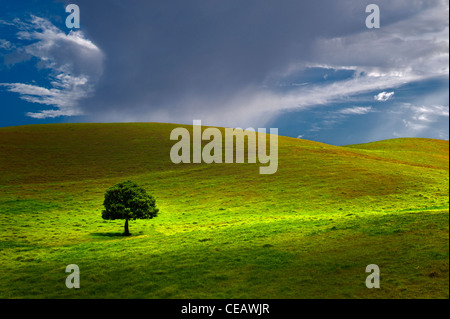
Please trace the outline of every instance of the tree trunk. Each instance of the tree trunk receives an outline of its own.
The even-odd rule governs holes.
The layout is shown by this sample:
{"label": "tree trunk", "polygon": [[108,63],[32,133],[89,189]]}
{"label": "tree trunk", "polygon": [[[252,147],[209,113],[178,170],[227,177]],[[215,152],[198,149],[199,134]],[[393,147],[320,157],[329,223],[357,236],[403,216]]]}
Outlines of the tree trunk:
{"label": "tree trunk", "polygon": [[128,224],[128,218],[127,218],[125,223],[125,227],[124,236],[129,236],[131,235],[129,231]]}

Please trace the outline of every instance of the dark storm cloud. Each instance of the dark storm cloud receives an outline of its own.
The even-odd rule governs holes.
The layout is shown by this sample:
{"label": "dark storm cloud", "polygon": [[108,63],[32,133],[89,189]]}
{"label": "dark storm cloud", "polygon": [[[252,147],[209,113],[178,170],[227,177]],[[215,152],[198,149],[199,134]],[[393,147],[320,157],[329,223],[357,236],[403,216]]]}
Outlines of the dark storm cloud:
{"label": "dark storm cloud", "polygon": [[[244,107],[242,96],[263,86],[268,77],[285,72],[291,65],[312,62],[326,63],[332,54],[333,47],[326,43],[322,61],[315,61],[317,39],[334,39],[364,32],[366,15],[364,7],[372,1],[342,1],[328,0],[316,1],[284,0],[243,0],[117,1],[95,1],[81,0],[76,2],[80,6],[82,32],[105,53],[104,72],[93,97],[82,101],[81,105],[90,120],[103,121],[164,121],[187,122],[196,117],[211,119],[216,124],[225,124],[220,117],[229,105]],[[382,27],[408,18],[437,3],[436,1],[406,1],[378,1],[382,9]],[[233,104],[232,99],[240,99],[239,103]],[[205,114],[217,114],[211,118]]]}

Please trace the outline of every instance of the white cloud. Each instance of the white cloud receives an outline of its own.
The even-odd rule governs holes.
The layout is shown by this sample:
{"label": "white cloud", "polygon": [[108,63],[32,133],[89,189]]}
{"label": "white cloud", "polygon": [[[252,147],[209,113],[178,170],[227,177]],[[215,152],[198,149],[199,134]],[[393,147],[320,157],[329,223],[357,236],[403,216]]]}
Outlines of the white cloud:
{"label": "white cloud", "polygon": [[366,107],[354,106],[356,107],[352,107],[339,110],[339,111],[336,112],[340,114],[351,115],[363,115],[369,113],[374,112],[373,108],[371,107]]}
{"label": "white cloud", "polygon": [[14,23],[13,23],[0,19],[0,24],[12,26],[14,26]]}
{"label": "white cloud", "polygon": [[395,93],[396,92],[382,92],[374,96],[374,99],[377,101],[384,102],[390,99]]}
{"label": "white cloud", "polygon": [[412,115],[412,120],[417,122],[428,123],[434,123],[438,117],[449,117],[449,106],[433,105],[431,106],[411,106],[409,107],[411,111]]}
{"label": "white cloud", "polygon": [[14,49],[15,47],[15,45],[8,41],[3,39],[0,39],[0,49],[9,50],[7,51]]}
{"label": "white cloud", "polygon": [[2,83],[0,85],[7,88],[11,92],[19,93],[22,99],[28,102],[41,104],[58,107],[56,110],[46,110],[36,113],[28,112],[27,115],[34,118],[52,118],[60,116],[68,116],[81,115],[82,113],[80,109],[73,103],[86,96],[86,92],[82,89],[78,89],[76,84],[80,80],[70,76],[69,80],[74,83],[68,83],[68,80],[63,84],[58,83],[58,85],[64,85],[64,88],[60,89],[55,88],[49,89],[34,85],[19,83],[12,83],[8,84]]}
{"label": "white cloud", "polygon": [[417,137],[432,132],[431,136],[435,136],[444,139],[448,139],[448,128],[445,130],[441,123],[448,123],[449,111],[449,106],[438,105],[424,106],[417,106],[409,103],[407,103],[397,106],[389,112],[385,114],[385,126],[379,128],[377,132],[374,132],[374,139],[380,139],[378,136],[385,138],[384,134],[392,129],[394,136],[401,137],[409,136],[410,137]]}
{"label": "white cloud", "polygon": [[428,126],[422,123],[419,123],[412,121],[404,119],[405,120],[402,120],[406,129],[409,129],[413,131],[423,131],[427,129],[428,127]]}
{"label": "white cloud", "polygon": [[56,109],[44,110],[36,113],[30,112],[26,115],[36,118],[50,118],[62,116],[71,116],[84,114],[77,104],[80,100],[87,97],[94,91],[95,85],[102,73],[103,61],[104,57],[102,52],[94,43],[87,39],[81,31],[71,32],[66,34],[53,25],[49,20],[33,16],[30,23],[15,19],[13,24],[20,30],[17,34],[19,39],[33,42],[20,48],[20,54],[24,53],[39,59],[37,67],[50,70],[49,80],[51,88],[22,83],[0,83],[4,87],[11,92],[20,93],[20,98],[29,102],[52,106]]}

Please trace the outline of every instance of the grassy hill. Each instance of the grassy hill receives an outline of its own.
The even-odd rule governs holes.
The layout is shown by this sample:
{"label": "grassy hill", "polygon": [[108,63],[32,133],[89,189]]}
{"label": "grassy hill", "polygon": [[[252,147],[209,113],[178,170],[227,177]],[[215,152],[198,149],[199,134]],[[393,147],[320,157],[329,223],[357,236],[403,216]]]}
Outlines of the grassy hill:
{"label": "grassy hill", "polygon": [[[169,140],[171,130],[181,125],[148,123],[129,124],[60,124],[0,128],[0,298],[449,298],[449,145],[447,141],[424,139],[397,139],[343,147],[284,137],[279,137],[279,168],[275,175],[259,175],[259,164],[172,164],[169,151],[175,142]],[[134,179],[156,198],[160,216],[152,220],[131,221],[130,225],[131,237],[122,237],[123,221],[103,221],[101,215],[104,193],[107,188],[123,179]],[[65,266],[77,263],[81,273],[81,289],[65,288]],[[367,289],[365,267],[376,263],[381,269],[381,289]]]}

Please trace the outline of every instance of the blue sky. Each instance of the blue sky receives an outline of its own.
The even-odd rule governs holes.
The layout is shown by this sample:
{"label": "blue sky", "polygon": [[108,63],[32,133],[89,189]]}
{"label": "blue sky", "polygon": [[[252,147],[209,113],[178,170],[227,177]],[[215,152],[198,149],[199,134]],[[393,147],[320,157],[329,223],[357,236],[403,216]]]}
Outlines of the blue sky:
{"label": "blue sky", "polygon": [[[424,0],[368,1],[334,0],[307,1],[293,0],[245,0],[89,1],[0,1],[0,126],[48,123],[87,122],[161,122],[190,124],[199,118],[204,125],[242,127],[277,127],[280,134],[338,145],[367,142],[395,137],[421,137],[449,139],[449,81],[448,0]],[[70,30],[65,26],[65,5],[75,2],[80,8],[81,28]],[[365,6],[375,2],[381,11],[381,28],[367,29]]]}

